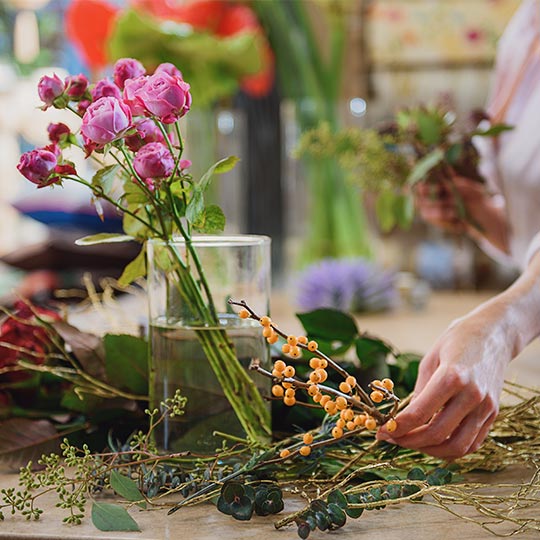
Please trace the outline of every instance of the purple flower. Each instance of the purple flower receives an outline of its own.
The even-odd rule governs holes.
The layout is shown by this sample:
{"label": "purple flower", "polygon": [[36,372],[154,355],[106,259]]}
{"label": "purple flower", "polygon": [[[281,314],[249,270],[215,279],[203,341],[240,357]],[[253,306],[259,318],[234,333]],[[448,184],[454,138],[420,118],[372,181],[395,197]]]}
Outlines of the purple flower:
{"label": "purple flower", "polygon": [[312,265],[303,272],[298,281],[297,303],[300,309],[307,311],[323,308],[332,308],[348,312],[380,311],[391,308],[397,300],[397,293],[394,282],[395,278],[393,273],[386,271],[363,259],[326,259]]}
{"label": "purple flower", "polygon": [[80,100],[85,94],[88,87],[88,80],[84,74],[80,74],[73,76],[69,76],[65,79],[66,91],[69,97],[74,100]]}
{"label": "purple flower", "polygon": [[144,115],[145,110],[141,102],[137,99],[136,95],[139,90],[146,84],[148,77],[142,76],[135,79],[126,80],[123,93],[123,98],[124,102],[128,105],[133,115],[134,116]]}
{"label": "purple flower", "polygon": [[70,128],[66,125],[62,123],[50,123],[47,128],[49,136],[49,140],[53,143],[58,143],[63,135],[70,135]]}
{"label": "purple flower", "polygon": [[119,138],[131,127],[132,121],[132,116],[129,107],[121,101],[113,97],[102,97],[90,105],[87,109],[82,120],[81,132],[89,141],[98,145],[102,145],[113,141]]}
{"label": "purple flower", "polygon": [[174,168],[174,158],[166,146],[159,142],[147,144],[140,149],[135,156],[133,163],[135,170],[140,177],[144,179],[153,178],[161,178],[170,176]]}
{"label": "purple flower", "polygon": [[147,114],[155,116],[164,123],[168,124],[173,123],[186,114],[190,109],[192,100],[189,92],[190,86],[179,77],[170,75],[165,72],[158,72],[148,78],[145,84],[136,91],[135,96],[144,108]]}
{"label": "purple flower", "polygon": [[38,95],[45,105],[41,108],[45,110],[51,106],[58,104],[58,98],[62,96],[65,90],[65,84],[55,73],[52,77],[48,76],[43,76],[38,83]]}
{"label": "purple flower", "polygon": [[118,87],[112,82],[105,78],[97,82],[91,91],[93,101],[97,101],[99,99],[103,97],[113,97],[121,101],[122,96],[120,91]]}
{"label": "purple flower", "polygon": [[143,145],[153,142],[164,142],[164,138],[162,133],[154,121],[148,118],[140,118],[134,122],[134,126],[137,130],[137,133],[125,137],[126,144],[131,151],[134,152],[138,151]]}
{"label": "purple flower", "polygon": [[130,79],[134,79],[139,77],[145,75],[146,71],[143,65],[137,60],[130,58],[122,58],[117,61],[114,66],[113,77],[115,83],[120,89],[124,89],[125,82]]}
{"label": "purple flower", "polygon": [[158,73],[163,72],[168,74],[172,76],[176,76],[181,78],[183,79],[182,73],[181,72],[174,64],[167,62],[163,63],[162,63],[156,68],[154,73]]}

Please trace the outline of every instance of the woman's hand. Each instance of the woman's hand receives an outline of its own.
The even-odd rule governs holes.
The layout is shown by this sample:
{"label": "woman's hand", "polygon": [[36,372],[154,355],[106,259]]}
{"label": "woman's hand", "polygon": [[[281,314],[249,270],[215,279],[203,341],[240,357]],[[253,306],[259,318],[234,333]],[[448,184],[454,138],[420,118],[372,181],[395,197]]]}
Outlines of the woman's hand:
{"label": "woman's hand", "polygon": [[[436,183],[432,182],[420,182],[415,188],[415,201],[421,217],[425,222],[453,233],[460,234],[467,233],[474,237],[483,237],[500,250],[508,254],[508,229],[503,209],[497,206],[493,198],[487,191],[485,185],[460,176],[455,176]],[[459,212],[460,204],[464,212]]]}
{"label": "woman's hand", "polygon": [[537,253],[522,276],[507,290],[452,324],[420,363],[419,373],[412,401],[396,418],[398,427],[391,435],[383,428],[379,429],[378,438],[391,441],[401,446],[418,450],[443,459],[453,459],[477,450],[484,440],[497,414],[506,366],[523,348],[529,341],[540,334],[540,253]]}

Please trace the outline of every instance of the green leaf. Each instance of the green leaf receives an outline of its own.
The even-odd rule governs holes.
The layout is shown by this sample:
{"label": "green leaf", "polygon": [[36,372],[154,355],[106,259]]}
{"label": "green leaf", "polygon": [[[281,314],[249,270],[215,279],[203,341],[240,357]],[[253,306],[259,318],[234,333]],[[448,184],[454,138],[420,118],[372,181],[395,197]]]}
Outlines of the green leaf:
{"label": "green leaf", "polygon": [[412,480],[423,481],[426,479],[426,475],[422,469],[418,467],[414,467],[409,471],[407,475],[407,479]]}
{"label": "green leaf", "polygon": [[118,280],[118,284],[123,287],[126,287],[138,278],[146,276],[146,244],[143,244],[140,252],[135,259],[128,264],[125,268],[122,274]]}
{"label": "green leaf", "polygon": [[128,178],[124,183],[124,191],[123,198],[128,205],[143,205],[147,203],[148,199],[142,188],[135,182],[134,182],[132,178]]}
{"label": "green leaf", "polygon": [[126,388],[133,393],[141,395],[145,395],[148,390],[148,345],[146,341],[140,338],[129,335],[118,335],[108,334],[104,336],[105,356],[105,366],[107,375],[110,381],[114,381],[115,385],[121,388]]}
{"label": "green leaf", "polygon": [[306,331],[306,333],[314,338],[319,338],[331,341],[351,342],[358,334],[358,329],[354,320],[351,316],[341,311],[328,308],[324,308],[309,312],[296,314]]}
{"label": "green leaf", "polygon": [[110,165],[98,170],[92,178],[91,182],[93,186],[101,187],[104,193],[108,195],[113,191],[115,179],[117,178],[118,171],[120,168],[120,166],[116,164],[114,165]]}
{"label": "green leaf", "polygon": [[336,491],[331,492],[327,499],[329,503],[333,503],[344,509],[347,507],[347,500],[344,494],[339,490],[334,490]]}
{"label": "green leaf", "polygon": [[386,357],[392,350],[382,341],[374,338],[364,337],[357,338],[355,342],[356,352],[362,369],[368,369],[376,366],[379,362],[384,361]]}
{"label": "green leaf", "polygon": [[133,241],[134,239],[132,236],[113,233],[99,233],[92,235],[86,236],[75,241],[75,244],[80,246],[101,244],[116,243],[120,243],[124,242]]}
{"label": "green leaf", "polygon": [[395,197],[394,206],[395,219],[399,227],[403,229],[409,229],[414,219],[414,199],[411,195],[399,194]]}
{"label": "green leaf", "polygon": [[442,131],[444,124],[440,116],[422,112],[417,113],[417,123],[420,140],[424,143],[429,146],[440,143],[442,136]]}
{"label": "green leaf", "polygon": [[110,484],[112,489],[120,496],[131,502],[138,502],[141,508],[146,508],[146,504],[144,498],[136,484],[133,480],[115,470],[113,470],[110,475]]}
{"label": "green leaf", "polygon": [[92,513],[91,511],[92,522],[96,528],[102,531],[140,531],[140,528],[124,507],[115,504],[100,502],[94,502],[92,506]]}
{"label": "green leaf", "polygon": [[505,131],[513,130],[514,126],[509,125],[505,124],[496,124],[485,130],[478,129],[472,132],[472,136],[494,137]]}
{"label": "green leaf", "polygon": [[462,154],[463,150],[463,145],[460,143],[455,143],[448,148],[445,153],[445,157],[446,161],[452,165],[454,165],[460,158]]}
{"label": "green leaf", "polygon": [[396,195],[395,193],[389,190],[380,192],[376,200],[375,209],[379,224],[383,232],[388,232],[393,228],[396,223],[395,209]]}
{"label": "green leaf", "polygon": [[239,160],[239,158],[235,156],[230,156],[217,162],[208,169],[201,178],[197,186],[203,191],[203,192],[207,190],[209,186],[214,175],[218,174],[222,174],[228,172],[234,168]]}
{"label": "green leaf", "polygon": [[203,214],[204,210],[204,198],[203,191],[197,186],[195,186],[191,197],[186,208],[186,219],[193,224],[200,220]]}
{"label": "green leaf", "polygon": [[201,232],[212,234],[221,232],[224,230],[226,221],[225,215],[220,207],[216,205],[211,205],[206,207],[196,223],[193,224],[195,229]]}
{"label": "green leaf", "polygon": [[425,179],[430,171],[444,159],[444,153],[442,149],[437,148],[426,155],[419,160],[417,162],[412,169],[406,181],[409,185],[413,185]]}
{"label": "green leaf", "polygon": [[346,522],[346,515],[344,511],[338,504],[334,503],[330,503],[328,506],[328,515],[331,520],[333,525],[337,527],[342,527]]}

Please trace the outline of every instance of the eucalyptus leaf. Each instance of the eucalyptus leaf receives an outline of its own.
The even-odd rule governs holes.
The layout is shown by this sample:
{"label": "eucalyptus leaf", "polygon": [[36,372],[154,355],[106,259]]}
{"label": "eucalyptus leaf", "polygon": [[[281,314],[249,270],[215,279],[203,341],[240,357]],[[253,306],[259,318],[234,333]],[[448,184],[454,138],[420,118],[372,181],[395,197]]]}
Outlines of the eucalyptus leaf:
{"label": "eucalyptus leaf", "polygon": [[96,528],[102,531],[141,531],[138,525],[125,508],[120,505],[95,501],[92,506],[92,513],[91,511],[92,522]]}
{"label": "eucalyptus leaf", "polygon": [[76,240],[74,244],[81,246],[101,244],[129,242],[135,240],[132,236],[124,234],[110,233],[99,233],[92,235],[86,236]]}
{"label": "eucalyptus leaf", "polygon": [[144,502],[144,498],[137,485],[133,480],[115,470],[113,470],[110,475],[110,484],[112,489],[120,496],[131,502],[138,502],[138,506],[142,508],[146,508],[146,503]]}

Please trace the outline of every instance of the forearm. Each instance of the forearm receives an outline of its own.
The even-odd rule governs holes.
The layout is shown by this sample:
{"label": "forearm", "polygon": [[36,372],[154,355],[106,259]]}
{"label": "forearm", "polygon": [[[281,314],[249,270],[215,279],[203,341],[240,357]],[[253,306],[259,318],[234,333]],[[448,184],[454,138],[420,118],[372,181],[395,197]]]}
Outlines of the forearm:
{"label": "forearm", "polygon": [[506,338],[506,344],[510,346],[512,358],[518,355],[528,343],[540,335],[540,251],[531,260],[519,278],[509,288],[475,310],[489,314],[488,320],[497,320],[496,331],[500,331]]}

